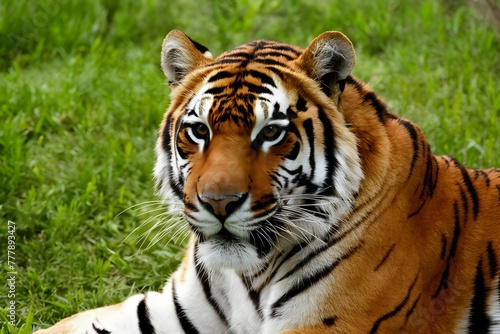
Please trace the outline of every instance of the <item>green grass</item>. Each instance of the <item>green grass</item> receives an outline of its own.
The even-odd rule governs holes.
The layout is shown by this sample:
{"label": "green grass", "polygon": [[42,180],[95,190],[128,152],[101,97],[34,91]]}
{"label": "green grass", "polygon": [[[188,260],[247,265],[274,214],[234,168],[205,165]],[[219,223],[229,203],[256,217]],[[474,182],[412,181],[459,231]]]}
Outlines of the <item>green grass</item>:
{"label": "green grass", "polygon": [[[154,159],[153,151],[158,125],[168,104],[168,89],[159,66],[159,56],[162,39],[170,29],[179,28],[216,53],[256,38],[276,39],[305,47],[316,36],[325,30],[340,30],[348,35],[357,49],[358,61],[354,74],[371,85],[395,112],[413,120],[423,129],[437,154],[451,154],[474,169],[500,165],[500,45],[498,32],[474,14],[470,8],[458,1],[452,7],[435,0],[409,1],[336,1],[276,0],[210,1],[180,0],[176,2],[155,0],[45,1],[12,0],[0,3],[0,201],[2,264],[6,268],[7,224],[9,220],[16,223],[16,327],[3,326],[0,333],[28,333],[78,311],[118,301],[138,291],[159,288],[181,259],[182,237],[167,238],[147,249],[150,240],[142,244],[138,238],[164,209],[156,203],[151,176]],[[1,297],[1,307],[6,307],[9,299]],[[148,225],[133,233],[134,229],[144,222]]]}

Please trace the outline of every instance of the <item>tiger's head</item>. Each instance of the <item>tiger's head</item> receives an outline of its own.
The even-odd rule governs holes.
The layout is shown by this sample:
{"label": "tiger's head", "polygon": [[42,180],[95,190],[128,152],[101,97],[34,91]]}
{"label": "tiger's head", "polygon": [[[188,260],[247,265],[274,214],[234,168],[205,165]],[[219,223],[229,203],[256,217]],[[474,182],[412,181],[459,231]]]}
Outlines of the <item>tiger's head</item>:
{"label": "tiger's head", "polygon": [[181,209],[195,236],[200,260],[209,268],[229,267],[241,272],[257,270],[278,253],[283,253],[304,242],[327,239],[351,210],[363,176],[355,136],[349,131],[341,111],[340,97],[346,80],[355,62],[355,54],[351,42],[340,32],[326,32],[318,36],[304,51],[292,45],[262,40],[245,44],[214,58],[206,48],[195,42],[177,29],[167,35],[162,46],[161,65],[171,88],[171,102],[162,123],[156,149],[157,160],[154,172],[158,191],[172,208]]}

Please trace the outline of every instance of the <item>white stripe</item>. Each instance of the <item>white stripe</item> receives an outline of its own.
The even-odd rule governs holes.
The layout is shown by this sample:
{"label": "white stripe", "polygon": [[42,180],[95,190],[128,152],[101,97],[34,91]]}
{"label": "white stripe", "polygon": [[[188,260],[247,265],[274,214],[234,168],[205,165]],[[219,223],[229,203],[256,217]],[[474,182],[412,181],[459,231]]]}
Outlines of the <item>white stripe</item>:
{"label": "white stripe", "polygon": [[500,305],[499,282],[499,278],[497,275],[493,281],[492,279],[492,286],[490,296],[489,296],[487,312],[491,320],[491,324],[490,333],[492,334],[496,334],[500,333]]}

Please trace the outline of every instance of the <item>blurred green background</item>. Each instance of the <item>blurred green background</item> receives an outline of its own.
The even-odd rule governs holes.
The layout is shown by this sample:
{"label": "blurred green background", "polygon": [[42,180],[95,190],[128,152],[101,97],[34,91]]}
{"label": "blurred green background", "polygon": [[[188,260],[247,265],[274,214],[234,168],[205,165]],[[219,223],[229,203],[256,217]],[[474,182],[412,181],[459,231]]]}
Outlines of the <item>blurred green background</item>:
{"label": "blurred green background", "polygon": [[[180,29],[211,50],[214,55],[252,39],[265,38],[283,41],[305,47],[314,37],[327,30],[343,31],[354,43],[359,58],[353,74],[367,82],[388,104],[392,111],[413,120],[423,129],[437,154],[449,154],[473,168],[500,167],[500,4],[491,0],[416,0],[412,1],[364,0],[312,1],[304,0],[211,0],[202,2],[197,0],[162,1],[158,0],[56,0],[48,1],[8,0],[0,2],[0,213],[2,224],[0,239],[3,268],[7,271],[7,222],[12,221],[16,227],[16,326],[2,326],[1,333],[31,333],[33,328],[46,326],[79,310],[116,302],[138,291],[159,288],[180,260],[185,235],[172,232],[159,241],[155,237],[169,222],[164,208],[155,196],[151,177],[154,160],[153,149],[159,124],[168,102],[168,88],[159,66],[161,42],[170,29]],[[2,324],[6,319],[7,293],[1,292]]]}

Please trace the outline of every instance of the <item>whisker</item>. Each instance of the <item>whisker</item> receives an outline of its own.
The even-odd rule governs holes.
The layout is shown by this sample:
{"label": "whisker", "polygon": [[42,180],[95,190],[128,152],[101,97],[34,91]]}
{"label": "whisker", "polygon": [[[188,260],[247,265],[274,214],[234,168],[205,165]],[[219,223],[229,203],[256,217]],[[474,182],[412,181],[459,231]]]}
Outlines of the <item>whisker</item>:
{"label": "whisker", "polygon": [[277,216],[274,218],[276,218],[284,224],[293,228],[300,232],[301,236],[296,233],[298,232],[287,229],[284,229],[291,234],[297,237],[301,240],[305,241],[309,240],[306,236],[307,233],[310,236],[314,237],[314,234],[299,226],[295,223],[290,220],[286,217]]}
{"label": "whisker", "polygon": [[[282,209],[283,212],[288,212],[297,215],[297,218],[304,218],[308,217],[309,219],[312,218],[325,218],[325,219],[329,217],[328,213],[309,209],[298,206],[293,207],[289,206],[283,206]],[[305,215],[306,217],[303,216]]]}
{"label": "whisker", "polygon": [[[148,235],[153,232],[154,229],[160,228],[162,229],[154,236],[150,242],[150,244],[153,243],[153,244],[157,242],[162,238],[173,230],[176,229],[182,228],[184,225],[184,220],[180,217],[167,217],[158,222],[150,229],[146,232],[149,232]],[[162,228],[161,227],[163,226],[167,226]],[[149,244],[148,247],[146,248],[150,248]]]}
{"label": "whisker", "polygon": [[155,205],[160,205],[167,206],[165,205],[167,204],[160,200],[154,200],[150,201],[147,201],[133,205],[125,209],[118,213],[115,217],[116,218],[126,212],[130,210],[135,209],[140,206],[143,206],[147,207]]}
{"label": "whisker", "polygon": [[150,217],[144,221],[135,228],[126,236],[122,242],[122,243],[130,237],[138,230],[148,224],[154,219],[156,219],[163,216],[170,215],[170,213],[168,212],[164,212],[151,217]]}
{"label": "whisker", "polygon": [[[174,236],[182,229],[177,226],[182,222],[178,221],[174,223],[168,225],[170,226],[166,228],[161,230],[157,233],[154,236],[149,242],[145,248],[144,251],[148,250],[162,240],[168,235],[169,235],[174,228],[177,228],[174,230],[176,230],[173,235]],[[174,237],[170,237],[169,241],[166,242],[168,245],[173,238]],[[161,224],[165,226],[165,223]]]}
{"label": "whisker", "polygon": [[[311,237],[325,244],[325,241],[320,238],[310,231],[302,227],[295,222],[290,219],[288,215],[284,215],[283,213],[279,213],[274,216],[286,225],[296,230],[303,236],[299,236],[296,232],[290,231],[290,233],[294,233],[297,238],[304,241],[309,241]],[[314,215],[313,217],[307,218],[306,220],[324,224],[325,222]],[[305,213],[306,217],[308,215],[312,216],[311,214]]]}

